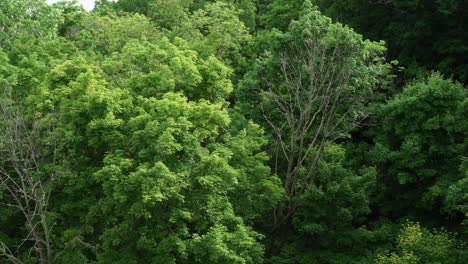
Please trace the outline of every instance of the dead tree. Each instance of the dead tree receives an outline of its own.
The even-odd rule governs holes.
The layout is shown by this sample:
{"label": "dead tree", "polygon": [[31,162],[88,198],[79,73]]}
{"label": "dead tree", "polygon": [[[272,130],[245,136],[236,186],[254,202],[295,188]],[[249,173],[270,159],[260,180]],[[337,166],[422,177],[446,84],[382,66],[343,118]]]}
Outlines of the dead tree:
{"label": "dead tree", "polygon": [[357,43],[342,43],[341,36],[336,36],[336,42],[332,45],[325,43],[318,36],[311,34],[301,43],[296,44],[291,48],[281,54],[279,60],[282,78],[279,83],[269,85],[269,89],[263,93],[264,98],[271,109],[264,109],[264,118],[273,129],[276,139],[274,158],[275,164],[275,172],[283,177],[285,190],[288,198],[286,205],[277,207],[274,211],[269,254],[276,254],[286,238],[288,222],[297,209],[299,198],[313,181],[320,158],[327,142],[336,140],[356,126],[363,117],[363,105],[367,97],[352,84],[356,57],[359,53],[360,48]]}
{"label": "dead tree", "polygon": [[13,263],[23,263],[18,256],[20,252],[29,252],[30,257],[33,253],[42,264],[53,262],[53,253],[51,238],[52,223],[50,221],[50,214],[48,210],[51,186],[57,176],[52,172],[45,173],[40,164],[41,156],[40,131],[33,123],[28,122],[19,104],[14,100],[10,89],[2,87],[3,93],[0,99],[0,190],[5,193],[3,205],[13,208],[19,212],[24,219],[26,235],[15,249],[9,248],[4,242],[0,240],[0,256],[4,256]]}

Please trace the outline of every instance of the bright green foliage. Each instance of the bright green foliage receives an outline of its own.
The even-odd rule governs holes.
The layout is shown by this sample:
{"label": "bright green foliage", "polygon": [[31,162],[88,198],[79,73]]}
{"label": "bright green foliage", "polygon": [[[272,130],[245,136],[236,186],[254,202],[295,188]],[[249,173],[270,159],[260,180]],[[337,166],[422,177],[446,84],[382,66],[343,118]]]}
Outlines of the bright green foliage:
{"label": "bright green foliage", "polygon": [[173,45],[167,38],[163,38],[157,44],[153,44],[146,41],[133,41],[129,43],[123,48],[121,53],[115,53],[103,62],[103,68],[106,73],[108,79],[111,84],[120,87],[125,87],[132,90],[135,95],[141,95],[147,97],[157,97],[169,91],[179,91],[183,93],[192,100],[205,99],[214,102],[222,102],[232,91],[232,85],[228,78],[232,71],[214,57],[210,57],[206,60],[199,58],[195,52],[189,48],[187,43],[180,39],[176,39]]}
{"label": "bright green foliage", "polygon": [[215,4],[220,2],[224,2],[232,5],[239,13],[239,19],[251,30],[255,29],[256,25],[256,1],[250,0],[220,0],[222,1],[216,0],[207,0],[203,1],[197,1],[193,4],[192,9],[195,10],[203,8],[203,6],[210,3]]}
{"label": "bright green foliage", "polygon": [[[68,221],[76,224],[60,231],[65,235],[59,239],[72,244],[73,233],[97,244],[97,259],[99,263],[188,262],[210,260],[214,263],[259,263],[263,250],[258,241],[260,235],[244,224],[243,217],[250,222],[263,214],[282,197],[278,179],[270,176],[269,168],[263,164],[268,158],[260,151],[265,142],[258,126],[252,125],[233,135],[229,134],[230,118],[224,100],[233,89],[229,79],[230,70],[213,57],[202,61],[181,39],[176,39],[174,44],[164,38],[155,44],[144,41],[128,41],[121,49],[114,52],[99,63],[89,63],[84,56],[67,61],[51,70],[44,81],[28,99],[42,125],[53,123],[57,125],[44,140],[58,140],[60,154],[68,164],[66,177],[62,178],[63,192],[73,195],[68,204],[55,204],[62,228],[66,227]],[[93,194],[84,199],[76,195],[93,189]],[[63,194],[57,194],[57,200],[64,199]],[[87,212],[78,216],[76,210]],[[77,226],[84,226],[83,231],[78,231]],[[109,51],[103,50],[103,56]]]}
{"label": "bright green foliage", "polygon": [[[60,128],[54,131],[52,137],[61,139],[68,151],[75,151],[76,166],[96,166],[90,172],[92,177],[85,179],[83,188],[89,188],[97,183],[103,194],[90,209],[90,214],[98,214],[106,217],[93,216],[93,221],[99,221],[99,227],[93,228],[93,234],[99,235],[99,261],[103,263],[148,262],[164,259],[168,261],[198,259],[212,259],[220,262],[232,257],[240,263],[256,263],[261,256],[262,248],[256,241],[257,234],[244,226],[242,219],[235,214],[228,193],[245,189],[254,196],[246,202],[247,208],[242,208],[244,215],[249,207],[261,208],[275,203],[275,196],[270,194],[265,202],[265,192],[255,193],[259,189],[279,193],[276,181],[269,183],[268,167],[264,167],[256,177],[264,187],[253,187],[248,174],[234,168],[237,164],[229,165],[232,154],[227,145],[218,139],[229,124],[229,117],[222,104],[212,104],[207,101],[191,102],[180,94],[170,92],[158,97],[138,97],[131,99],[128,92],[117,88],[108,89],[105,82],[88,66],[79,66],[78,60],[60,66],[53,71],[48,80],[58,83],[61,77],[77,75],[76,80],[41,91],[42,96],[38,98],[40,109],[51,107],[60,113],[57,122]],[[240,143],[249,138],[237,136],[231,139]],[[243,240],[251,240],[250,246],[240,246]],[[229,253],[219,253],[217,247],[224,247]],[[65,180],[71,184],[79,174]],[[264,159],[252,159],[258,162],[256,166],[260,166]],[[219,240],[219,244],[212,244],[211,239]],[[75,193],[80,186],[72,186]],[[205,248],[201,254],[197,247]],[[246,215],[247,220],[256,215]],[[98,161],[103,158],[102,165]],[[252,155],[259,150],[253,150]]]}
{"label": "bright green foliage", "polygon": [[57,33],[61,36],[66,37],[70,37],[74,34],[81,29],[83,20],[87,17],[88,13],[84,10],[82,6],[76,5],[76,2],[70,1],[60,1],[53,5],[55,10],[60,14],[61,18],[60,24],[59,24]]}
{"label": "bright green foliage", "polygon": [[196,49],[205,57],[209,54],[213,54],[218,58],[230,64],[239,65],[241,58],[240,49],[249,44],[251,37],[247,29],[239,18],[239,12],[232,5],[221,2],[217,2],[208,4],[202,9],[196,11],[191,18],[193,21],[193,25],[204,37],[197,44]]}
{"label": "bright green foliage", "polygon": [[[46,0],[0,0],[0,177],[0,263],[48,264],[227,263],[354,263],[412,263],[466,263],[468,235],[467,88],[447,77],[467,83],[466,0],[441,1],[402,0],[384,1],[352,0],[343,1],[301,0],[98,0],[94,11],[88,12],[71,0],[48,5]],[[409,80],[412,76],[427,76],[430,70],[439,70],[425,79]],[[397,59],[407,70],[391,68],[398,64]],[[27,181],[27,185],[14,184],[19,178]]]}
{"label": "bright green foliage", "polygon": [[[444,200],[450,191],[449,187],[459,181],[463,181],[466,176],[459,168],[463,157],[467,149],[466,140],[468,128],[465,118],[468,114],[466,89],[460,84],[444,79],[438,74],[434,74],[427,79],[408,85],[401,94],[382,107],[381,116],[381,128],[376,138],[376,145],[372,153],[372,159],[379,163],[379,182],[381,186],[381,200],[384,210],[398,214],[402,212],[432,211],[444,206]],[[395,190],[399,190],[396,196]]]}
{"label": "bright green foliage", "polygon": [[138,14],[132,15],[117,16],[112,14],[108,16],[87,15],[83,20],[79,31],[73,34],[70,38],[75,41],[78,47],[90,53],[96,53],[106,55],[121,50],[125,44],[132,40],[140,40],[155,41],[162,37],[155,29],[153,25],[148,18]]}
{"label": "bright green foliage", "polygon": [[[120,0],[115,3],[115,5],[116,9],[131,13],[137,13],[142,14],[148,17],[150,16],[149,11],[150,11],[149,7],[151,3],[156,1],[140,0]],[[106,4],[108,4],[108,1],[106,1]],[[169,2],[173,2],[175,1],[171,1]]]}
{"label": "bright green foliage", "polygon": [[[149,18],[155,22],[155,26],[161,29],[169,38],[181,37],[188,41],[193,49],[195,50],[205,59],[213,55],[228,65],[238,66],[244,59],[240,49],[250,44],[251,38],[248,28],[244,25],[243,20],[250,24],[249,26],[253,27],[254,21],[254,13],[255,7],[250,0],[240,1],[194,1],[179,0],[163,1],[159,0],[147,1],[124,0],[118,2],[114,5],[116,10],[123,10],[127,12],[144,14]],[[128,27],[129,30],[134,27]]]}
{"label": "bright green foliage", "polygon": [[[308,56],[306,49],[307,42],[317,38],[317,45],[329,60],[334,59],[333,54],[335,47],[340,50],[340,58],[336,62],[337,71],[345,72],[350,75],[350,87],[347,95],[355,98],[355,103],[364,103],[372,98],[371,91],[379,82],[383,81],[388,73],[388,66],[384,61],[383,54],[385,50],[383,43],[379,43],[363,40],[361,35],[357,34],[351,29],[340,24],[333,23],[329,18],[322,15],[317,9],[306,2],[303,7],[302,15],[298,21],[292,22],[287,31],[283,32],[274,29],[265,35],[258,45],[262,47],[268,45],[268,49],[264,51],[261,58],[256,61],[251,71],[246,74],[238,90],[239,101],[245,109],[245,113],[261,119],[262,113],[258,106],[261,101],[261,93],[272,88],[280,93],[286,93],[285,80],[280,68],[281,59],[285,56],[289,56],[293,65],[297,66],[304,80],[305,88],[313,91],[316,87],[307,87],[307,80],[314,77],[307,72],[307,65],[304,61],[304,56]],[[351,109],[353,118],[363,115],[365,111],[362,106]],[[266,111],[278,112],[264,104]],[[343,103],[343,110],[347,107]]]}
{"label": "bright green foliage", "polygon": [[173,29],[177,27],[181,24],[187,21],[188,15],[201,9],[205,9],[207,5],[230,4],[240,13],[239,18],[252,30],[255,26],[255,15],[256,7],[254,1],[250,0],[220,0],[222,1],[208,0],[199,1],[187,0],[119,0],[114,6],[116,10],[126,12],[143,14],[157,22],[158,26],[167,29]]}
{"label": "bright green foliage", "polygon": [[271,210],[271,205],[272,201],[279,201],[284,199],[284,192],[278,187],[281,185],[278,177],[268,177],[270,171],[270,167],[264,165],[270,158],[263,152],[257,152],[261,149],[268,143],[258,125],[249,122],[246,127],[234,136],[230,136],[226,140],[232,154],[232,162],[239,173],[238,178],[240,183],[237,188],[231,191],[229,195],[233,204],[234,210],[241,215],[245,221],[249,222],[254,221],[259,219]]}
{"label": "bright green foliage", "polygon": [[152,19],[157,22],[158,27],[166,28],[170,29],[177,26],[182,22],[187,19],[188,9],[194,1],[192,0],[153,0],[148,2],[148,9],[138,13],[146,14]]}
{"label": "bright green foliage", "polygon": [[[26,102],[28,106],[27,113],[44,131],[41,140],[44,146],[45,158],[60,157],[60,177],[52,194],[50,208],[54,224],[53,246],[60,252],[59,263],[83,263],[94,260],[100,263],[219,263],[261,263],[263,258],[263,247],[259,242],[262,236],[249,226],[270,210],[283,197],[279,179],[270,175],[270,168],[265,165],[269,158],[261,151],[266,142],[260,127],[251,123],[240,129],[231,128],[231,120],[226,101],[233,89],[230,77],[233,71],[217,59],[213,49],[225,45],[230,49],[230,42],[218,43],[215,37],[206,36],[207,41],[216,43],[201,56],[185,41],[176,37],[171,41],[154,30],[152,22],[142,15],[109,16],[80,14],[78,10],[71,10],[64,6],[56,6],[69,15],[61,33],[69,39],[55,40],[43,48],[46,55],[53,51],[51,43],[61,44],[67,48],[39,67],[31,65],[32,75],[38,79],[31,83]],[[2,84],[11,83],[20,88],[18,79],[11,72],[28,70],[21,60],[17,68],[7,66],[8,57],[2,55],[2,74]],[[217,25],[198,15],[200,20],[215,33]],[[227,5],[215,4],[207,10],[228,10],[234,15]],[[2,223],[9,223],[11,212],[2,210]],[[28,43],[24,48],[41,51]],[[73,46],[85,51],[75,53]],[[224,37],[220,31],[217,36]]]}
{"label": "bright green foliage", "polygon": [[45,3],[45,0],[25,0],[21,1],[9,0],[5,0],[0,3],[0,14],[1,20],[0,29],[1,27],[0,42],[3,47],[13,48],[13,45],[18,43],[18,41],[33,37],[37,38],[50,38],[54,37],[56,33],[57,25],[60,21],[60,17],[56,11]]}
{"label": "bright green foliage", "polygon": [[[227,263],[262,263],[262,248],[258,247],[255,240],[251,237],[252,233],[251,231],[241,227],[234,233],[229,233],[226,227],[216,226],[203,236],[195,236],[191,245],[191,260],[186,263],[206,263],[206,262],[218,264]],[[241,254],[237,254],[236,252],[241,252]]]}
{"label": "bright green foliage", "polygon": [[10,61],[7,54],[0,48],[0,80],[1,80],[0,84],[3,92],[4,89],[9,86],[13,86],[16,82],[16,73],[18,70],[17,68],[10,64]]}
{"label": "bright green foliage", "polygon": [[58,11],[50,7],[42,0],[20,1],[12,1],[9,0],[0,2],[0,43],[2,48],[6,53],[11,65],[18,67],[16,74],[15,92],[22,96],[28,93],[32,87],[37,86],[43,78],[46,72],[54,65],[64,58],[64,53],[71,48],[68,44],[58,37],[57,30],[63,22],[63,18]]}
{"label": "bright green foliage", "polygon": [[[439,231],[431,232],[423,228],[417,223],[408,223],[402,229],[398,240],[397,249],[397,253],[391,253],[387,256],[381,255],[377,258],[376,263],[379,264],[406,264],[429,263],[442,263],[446,264],[463,262],[463,249],[457,247],[457,241],[449,234],[443,231]],[[464,255],[466,256],[466,251]]]}
{"label": "bright green foliage", "polygon": [[144,15],[152,20],[157,21],[158,27],[167,29],[171,29],[179,24],[186,19],[189,11],[189,7],[191,7],[194,1],[192,0],[169,0],[165,1],[161,0],[121,0],[116,2],[113,6],[117,11],[122,11],[130,13],[136,13]]}

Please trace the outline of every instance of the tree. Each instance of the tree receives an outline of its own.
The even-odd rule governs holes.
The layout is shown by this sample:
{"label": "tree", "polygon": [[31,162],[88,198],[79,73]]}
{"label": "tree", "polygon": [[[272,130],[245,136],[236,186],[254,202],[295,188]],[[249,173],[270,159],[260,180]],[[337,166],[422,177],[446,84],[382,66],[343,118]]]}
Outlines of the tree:
{"label": "tree", "polygon": [[41,264],[52,263],[55,257],[51,234],[53,224],[51,217],[49,200],[52,187],[56,180],[57,176],[54,166],[48,168],[42,165],[41,141],[39,137],[41,132],[35,124],[27,119],[21,104],[13,97],[11,88],[3,78],[1,90],[3,94],[0,103],[0,149],[0,190],[7,192],[1,197],[5,206],[10,207],[21,214],[17,218],[24,222],[25,236],[21,239],[21,243],[17,243],[15,250],[0,240],[0,256],[4,256],[14,263],[22,263],[22,255],[29,251],[35,253],[35,257]]}
{"label": "tree", "polygon": [[159,28],[171,30],[176,27],[180,24],[182,24],[187,20],[189,11],[189,7],[193,4],[193,0],[149,0],[151,1],[143,0],[119,0],[115,5],[117,10],[122,10],[126,12],[137,13],[144,15],[154,21]]}
{"label": "tree", "polygon": [[[49,179],[53,169],[59,169],[61,177],[44,185],[43,193],[49,198],[46,205],[32,199],[26,202],[40,205],[41,215],[31,220],[48,224],[48,229],[36,229],[40,235],[54,226],[50,235],[46,247],[38,241],[38,255],[50,247],[53,256],[44,262],[69,263],[106,263],[173,262],[188,263],[209,261],[213,263],[261,263],[263,258],[262,236],[251,227],[283,197],[279,179],[270,173],[267,156],[262,150],[266,142],[261,127],[250,122],[233,127],[227,101],[234,87],[229,79],[233,71],[209,52],[199,55],[188,42],[164,32],[156,31],[152,21],[142,15],[115,14],[109,5],[92,15],[64,4],[45,8],[59,17],[55,27],[39,26],[39,30],[51,30],[49,35],[39,32],[40,39],[17,38],[14,47],[1,57],[0,74],[14,92],[19,106],[23,106],[27,123],[26,130],[40,131],[33,140],[40,146],[40,158],[37,179]],[[0,208],[1,242],[10,247],[19,244],[27,228],[6,225],[17,215],[15,210]],[[232,18],[236,12],[230,6],[213,4],[220,7],[217,22],[226,13]],[[36,261],[19,251],[18,259],[22,261]],[[0,201],[12,204],[13,198],[2,193]],[[216,28],[216,24],[200,17],[205,26]],[[16,178],[8,174],[7,187],[13,186]],[[3,168],[12,161],[5,155]],[[60,166],[55,166],[54,157],[60,157]],[[0,141],[10,142],[7,133]]]}
{"label": "tree", "polygon": [[144,41],[155,41],[162,36],[154,27],[150,19],[140,14],[127,14],[119,16],[113,13],[105,16],[97,15],[88,15],[83,17],[79,30],[69,37],[75,45],[89,54],[93,54],[99,56],[106,56],[112,53],[120,51],[128,42],[137,40]]}
{"label": "tree", "polygon": [[[423,76],[433,68],[464,82],[466,78],[464,32],[466,0],[435,1],[403,0],[381,1],[356,0],[338,1],[306,0],[98,0],[92,13],[80,8],[75,0],[48,5],[45,0],[1,0],[0,5],[0,219],[0,263],[108,264],[165,263],[334,263],[367,264],[376,263],[456,263],[466,259],[468,199],[466,123],[467,110],[466,87],[437,73],[412,81],[400,77]],[[398,58],[407,69],[395,81],[390,73],[398,62],[386,63],[386,58]],[[362,36],[332,19],[347,22],[366,35]],[[388,40],[388,54],[383,42],[371,42],[364,37]],[[402,220],[422,223],[405,225],[398,236]]]}
{"label": "tree", "polygon": [[374,249],[370,244],[373,239],[377,239],[381,231],[367,226],[366,216],[370,213],[370,198],[375,186],[376,173],[375,168],[369,167],[363,168],[359,171],[355,171],[345,165],[345,150],[337,144],[329,144],[325,148],[317,166],[314,184],[311,184],[299,199],[297,208],[292,220],[290,234],[280,254],[272,259],[272,263],[370,263],[369,258],[373,261],[372,254]]}
{"label": "tree", "polygon": [[466,134],[467,128],[464,119],[466,115],[466,89],[460,84],[444,78],[436,73],[423,80],[414,82],[406,87],[403,92],[382,106],[380,114],[381,119],[379,128],[375,138],[375,146],[371,152],[370,158],[377,166],[379,173],[379,204],[382,212],[394,218],[411,215],[427,218],[431,222],[436,220],[435,215],[440,215],[439,221],[443,221],[443,215],[450,209],[446,207],[445,200],[450,190],[450,186],[467,177],[460,168],[462,160],[466,153]]}
{"label": "tree", "polygon": [[435,263],[458,263],[463,262],[463,248],[459,247],[457,242],[452,235],[444,231],[438,231],[432,232],[420,226],[419,223],[406,223],[398,236],[397,253],[388,254],[387,256],[383,255],[378,256],[376,263],[381,264],[391,264],[396,263],[400,264]]}
{"label": "tree", "polygon": [[12,49],[18,40],[23,40],[28,37],[34,36],[36,38],[49,38],[54,36],[56,27],[60,20],[58,12],[46,4],[44,0],[23,0],[19,1],[9,0],[5,0],[0,3],[0,17],[2,18],[0,22],[0,42],[3,48]]}
{"label": "tree", "polygon": [[301,15],[302,8],[305,1],[303,0],[277,0],[275,1],[264,1],[265,3],[260,3],[261,8],[260,9],[259,19],[261,28],[270,29],[275,28],[279,30],[283,31],[287,30],[292,20],[297,20]]}
{"label": "tree", "polygon": [[55,259],[60,248],[54,246],[52,228],[55,224],[51,210],[50,195],[58,177],[54,141],[46,142],[42,141],[41,134],[52,127],[53,123],[40,129],[33,115],[28,112],[24,98],[32,88],[42,81],[42,74],[63,55],[62,51],[68,48],[59,45],[66,44],[58,39],[56,30],[62,17],[58,11],[50,7],[43,1],[2,1],[0,5],[1,29],[0,69],[0,91],[2,95],[0,99],[0,188],[2,192],[0,199],[3,206],[1,211],[2,227],[0,234],[0,254],[12,262],[21,263],[29,261],[37,261],[41,263],[52,263]]}
{"label": "tree", "polygon": [[215,263],[257,263],[262,261],[263,247],[259,242],[261,236],[249,226],[265,212],[270,210],[282,196],[279,180],[270,174],[269,168],[264,164],[267,159],[261,149],[265,141],[258,126],[251,124],[239,130],[231,129],[231,120],[226,101],[233,89],[229,79],[230,70],[214,57],[203,59],[180,39],[169,40],[165,37],[156,43],[132,39],[110,53],[105,49],[94,57],[103,58],[97,61],[83,55],[64,62],[50,71],[44,80],[27,99],[32,110],[42,123],[57,122],[56,129],[44,135],[44,139],[59,139],[59,155],[67,161],[65,177],[61,179],[54,196],[53,208],[60,220],[56,229],[59,234],[56,241],[67,241],[77,236],[88,244],[74,247],[74,252],[60,257],[64,263],[82,255],[84,260],[95,260],[101,263],[132,263],[158,261],[188,263],[208,261]]}
{"label": "tree", "polygon": [[[297,209],[299,199],[314,182],[318,162],[327,143],[344,137],[350,129],[354,128],[366,114],[366,106],[371,97],[372,90],[384,75],[387,68],[381,56],[384,49],[381,44],[365,41],[351,30],[339,24],[334,24],[309,5],[305,5],[302,17],[297,21],[293,22],[286,33],[276,32],[270,41],[274,43],[274,49],[258,62],[253,71],[247,74],[239,94],[246,113],[255,116],[258,110],[248,109],[247,103],[262,110],[265,122],[271,127],[275,141],[271,151],[275,162],[273,166],[275,173],[282,176],[284,187],[288,197],[287,203],[275,209],[271,239],[272,243],[271,248],[275,248],[276,238],[280,235],[280,245],[284,242],[288,224]],[[252,102],[261,97],[262,101]]]}
{"label": "tree", "polygon": [[388,46],[388,56],[389,60],[396,59],[407,68],[403,74],[410,79],[415,76],[424,77],[427,71],[436,70],[447,76],[453,76],[457,80],[466,84],[468,80],[467,54],[468,50],[464,40],[467,39],[466,26],[468,22],[468,14],[463,11],[468,9],[468,3],[462,0],[442,1],[397,0],[387,1],[377,1],[359,0],[345,1],[313,0],[325,14],[343,23],[348,24],[366,37],[376,40],[381,39],[385,40]]}
{"label": "tree", "polygon": [[243,22],[239,19],[240,11],[234,8],[233,4],[228,4],[221,1],[207,4],[202,8],[195,11],[191,17],[193,21],[193,25],[204,37],[196,44],[195,48],[203,57],[213,55],[227,64],[235,67],[240,65],[242,59],[241,49],[250,44],[251,40],[251,36]]}
{"label": "tree", "polygon": [[18,68],[15,73],[16,79],[13,89],[19,100],[23,99],[33,87],[37,86],[51,66],[60,61],[65,52],[69,47],[66,42],[59,38],[56,30],[59,26],[62,19],[61,14],[55,9],[49,6],[42,0],[29,0],[13,1],[8,0],[0,2],[0,15],[1,19],[0,24],[0,45],[8,58],[9,64]]}

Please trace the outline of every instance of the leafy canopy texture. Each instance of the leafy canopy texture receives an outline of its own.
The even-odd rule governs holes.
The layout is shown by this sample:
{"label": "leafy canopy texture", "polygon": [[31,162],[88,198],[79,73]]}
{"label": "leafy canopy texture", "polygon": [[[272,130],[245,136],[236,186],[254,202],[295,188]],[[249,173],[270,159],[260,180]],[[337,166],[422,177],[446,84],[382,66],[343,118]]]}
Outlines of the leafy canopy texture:
{"label": "leafy canopy texture", "polygon": [[408,85],[402,93],[392,100],[381,109],[382,121],[382,129],[376,139],[376,143],[373,153],[374,160],[378,161],[382,177],[381,181],[386,181],[385,188],[380,194],[393,196],[391,188],[398,186],[412,191],[390,199],[386,196],[385,200],[392,201],[391,210],[400,210],[412,200],[412,207],[424,211],[429,211],[439,208],[443,210],[453,210],[448,205],[446,199],[452,197],[451,192],[461,187],[466,179],[466,172],[461,169],[463,159],[466,154],[466,138],[467,124],[464,120],[467,113],[467,98],[466,89],[460,84],[443,78],[438,74],[433,74],[427,79]]}
{"label": "leafy canopy texture", "polygon": [[423,228],[417,223],[406,223],[403,227],[400,233],[397,246],[397,253],[392,253],[387,256],[382,255],[378,256],[376,263],[381,264],[388,264],[399,263],[403,264],[422,263],[458,263],[463,262],[464,257],[466,257],[466,253],[457,248],[456,241],[449,233],[442,231],[431,232],[428,230]]}
{"label": "leafy canopy texture", "polygon": [[0,0],[0,264],[128,264],[151,263],[278,264],[463,263],[468,257],[468,189],[466,55],[467,0],[343,0],[97,0],[93,11],[87,12],[76,1]]}
{"label": "leafy canopy texture", "polygon": [[[322,184],[318,176],[321,172],[320,160],[327,148],[332,148],[334,142],[348,136],[348,132],[359,124],[370,111],[368,105],[373,99],[373,89],[383,82],[389,68],[382,56],[385,50],[383,44],[365,40],[351,29],[338,23],[333,23],[329,18],[324,16],[309,2],[305,2],[298,21],[292,21],[285,32],[274,29],[267,33],[258,45],[269,42],[269,47],[246,74],[237,91],[239,104],[242,110],[269,128],[271,140],[270,150],[275,162],[272,166],[282,179],[288,202],[275,209],[269,253],[274,255],[285,242],[296,212],[310,207],[308,202],[301,202]],[[312,229],[315,224],[307,217],[302,224],[304,229]],[[333,211],[324,212],[322,218],[336,218]],[[364,204],[368,202],[368,188],[363,189]],[[327,193],[322,198],[316,197],[310,199],[325,200],[334,196]],[[310,208],[316,216],[320,215],[318,207]],[[329,177],[346,177],[346,173],[337,175],[330,173]],[[348,221],[353,221],[357,215],[350,214]],[[372,177],[366,173],[371,186]],[[347,207],[342,210],[353,210]],[[309,203],[317,204],[317,200]],[[336,181],[345,180],[340,178]]]}
{"label": "leafy canopy texture", "polygon": [[[279,179],[272,175],[266,163],[268,158],[262,150],[266,142],[261,127],[250,122],[239,128],[232,127],[227,101],[233,88],[230,78],[232,70],[213,55],[200,55],[185,41],[179,38],[170,39],[151,29],[148,20],[140,14],[108,17],[84,14],[67,40],[54,37],[70,46],[70,50],[54,58],[58,62],[44,65],[44,75],[39,75],[27,94],[16,97],[19,104],[25,103],[27,121],[40,129],[41,159],[37,168],[42,174],[51,170],[58,175],[48,193],[51,202],[47,206],[47,222],[51,240],[47,245],[54,249],[46,259],[42,254],[27,258],[28,245],[2,244],[19,250],[6,250],[2,253],[17,261],[38,261],[42,263],[86,263],[90,261],[101,263],[237,263],[260,263],[263,258],[262,236],[250,226],[283,197]],[[8,85],[19,90],[21,83],[2,74],[2,89]],[[15,71],[14,65],[6,64],[5,71]],[[8,215],[15,212],[6,211],[4,221],[9,221]],[[44,230],[33,228],[24,231],[39,232]],[[8,61],[8,55],[2,55],[2,60]],[[129,32],[129,24],[135,27]]]}
{"label": "leafy canopy texture", "polygon": [[[468,73],[467,60],[468,48],[466,44],[467,35],[466,28],[468,21],[467,9],[468,3],[462,0],[436,0],[432,1],[408,0],[375,1],[361,0],[350,0],[346,1],[334,0],[314,0],[313,2],[319,6],[324,13],[353,27],[363,34],[372,39],[383,39],[388,43],[389,53],[389,59],[397,59],[408,69],[403,73],[408,76],[425,76],[428,70],[439,70],[448,76],[452,75],[458,80],[466,84],[468,80]],[[298,2],[296,1],[285,0],[289,2]]]}

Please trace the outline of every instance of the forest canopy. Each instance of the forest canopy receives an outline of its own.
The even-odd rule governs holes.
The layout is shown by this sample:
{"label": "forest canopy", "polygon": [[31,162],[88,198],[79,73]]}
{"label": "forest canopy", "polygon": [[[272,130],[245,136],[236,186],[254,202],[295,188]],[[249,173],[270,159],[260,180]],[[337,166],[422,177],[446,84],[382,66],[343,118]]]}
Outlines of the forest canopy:
{"label": "forest canopy", "polygon": [[468,257],[468,89],[467,2],[462,0],[442,1],[396,0],[391,1],[251,0],[97,0],[93,11],[84,10],[77,1],[61,1],[49,5],[46,0],[1,0],[0,5],[0,263],[43,264],[231,263],[240,264],[372,263],[383,264],[464,263]]}

